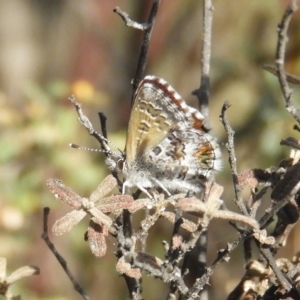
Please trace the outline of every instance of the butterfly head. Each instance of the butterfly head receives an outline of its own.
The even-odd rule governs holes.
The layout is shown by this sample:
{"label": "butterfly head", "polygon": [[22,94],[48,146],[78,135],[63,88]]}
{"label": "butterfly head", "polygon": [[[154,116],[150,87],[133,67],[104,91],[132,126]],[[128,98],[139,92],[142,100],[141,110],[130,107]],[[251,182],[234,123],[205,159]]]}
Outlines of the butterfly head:
{"label": "butterfly head", "polygon": [[119,152],[107,151],[106,154],[106,161],[105,159],[106,164],[111,171],[122,172],[124,163],[125,161],[125,157],[123,152]]}

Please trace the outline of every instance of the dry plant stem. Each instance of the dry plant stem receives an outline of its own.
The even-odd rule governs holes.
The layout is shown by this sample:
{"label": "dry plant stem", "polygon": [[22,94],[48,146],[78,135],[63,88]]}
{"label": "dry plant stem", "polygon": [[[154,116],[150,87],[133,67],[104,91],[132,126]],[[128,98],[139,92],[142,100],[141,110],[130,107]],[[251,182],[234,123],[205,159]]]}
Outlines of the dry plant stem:
{"label": "dry plant stem", "polygon": [[180,210],[176,210],[175,213],[175,220],[172,237],[171,236],[170,247],[167,256],[169,262],[173,262],[178,259],[178,255],[179,255],[178,249],[173,250],[173,240],[174,236],[179,235],[180,226],[183,222],[182,217],[182,211]]}
{"label": "dry plant stem", "polygon": [[117,7],[112,11],[118,14],[123,20],[126,26],[143,31],[147,30],[149,28],[149,24],[147,23],[139,23],[134,21],[129,18],[129,14],[124,12],[118,7]]}
{"label": "dry plant stem", "polygon": [[198,278],[192,288],[190,288],[188,293],[187,293],[186,297],[182,298],[185,299],[190,300],[199,299],[199,294],[203,289],[203,288],[207,283],[208,285],[208,281],[213,272],[213,271],[210,267],[206,269],[206,274],[200,278]]}
{"label": "dry plant stem", "polygon": [[143,299],[140,293],[141,288],[139,280],[130,277],[124,274],[123,276],[125,280],[127,286],[129,290],[130,296],[129,294],[130,298],[131,299],[135,300],[139,300]]}
{"label": "dry plant stem", "polygon": [[[96,138],[101,145],[102,148],[106,150],[109,150],[104,144],[103,140],[99,137],[99,135],[94,129],[92,124],[89,120],[84,114],[82,110],[82,105],[76,101],[76,100],[73,94],[72,96],[69,97],[69,99],[74,105],[78,115],[78,119],[81,124],[85,127],[90,135]],[[107,155],[106,151],[105,153],[104,151],[105,155]]]}
{"label": "dry plant stem", "polygon": [[[197,273],[196,277],[202,277],[204,274],[206,269],[207,263],[207,252],[208,238],[207,231],[204,231],[199,237],[199,238],[196,243],[194,249],[199,253],[197,259]],[[208,290],[205,286],[205,289],[201,291],[201,300],[207,300],[209,299]]]}
{"label": "dry plant stem", "polygon": [[194,232],[188,242],[185,243],[182,247],[184,251],[184,252],[188,252],[192,250],[195,246],[197,242],[200,238],[201,235],[206,232],[207,229],[202,227],[203,226],[199,226],[199,227],[196,232]]}
{"label": "dry plant stem", "polygon": [[289,6],[286,10],[281,22],[278,27],[278,38],[276,54],[276,61],[275,61],[281,89],[285,99],[287,112],[290,112],[297,122],[300,123],[300,110],[295,107],[292,102],[292,91],[289,87],[284,69],[286,47],[288,40],[287,32],[289,25],[291,19],[293,14],[298,8],[297,4],[297,0],[291,0],[291,4]]}
{"label": "dry plant stem", "polygon": [[246,239],[243,244],[244,250],[244,258],[246,263],[250,262],[252,259],[252,254],[251,239]]}
{"label": "dry plant stem", "polygon": [[[132,218],[130,213],[128,210],[124,210],[122,214],[122,223],[123,235],[120,235],[117,236],[118,241],[118,245],[120,246],[125,243],[123,243],[119,238],[121,236],[122,236],[122,239],[127,238],[131,240],[132,238]],[[125,280],[129,292],[130,298],[131,299],[142,299],[141,294],[140,296],[141,286],[141,281],[137,279],[133,278],[130,277],[125,274],[123,276]],[[121,248],[120,251],[122,252]]]}
{"label": "dry plant stem", "polygon": [[[258,240],[256,242],[260,251],[263,255],[272,269],[276,276],[281,286],[287,291],[288,291],[292,288],[291,284],[290,284],[277,266],[272,254],[269,249],[264,248],[262,245],[258,244]],[[267,223],[269,219],[273,217],[277,212],[293,199],[293,198],[299,189],[300,185],[300,183],[299,183],[295,185],[291,191],[288,191],[288,194],[284,197],[272,207],[272,209],[268,211],[267,209],[267,212],[260,220],[259,222],[262,228],[266,223]]]}
{"label": "dry plant stem", "polygon": [[291,137],[288,138],[284,140],[281,140],[280,145],[283,145],[291,147],[295,149],[296,149],[300,150],[300,145],[298,140]]}
{"label": "dry plant stem", "polygon": [[226,100],[222,108],[220,119],[225,129],[226,133],[228,137],[228,142],[226,145],[229,155],[229,162],[231,169],[232,174],[235,193],[235,202],[237,206],[238,206],[240,210],[245,216],[249,216],[249,214],[243,202],[243,200],[241,196],[241,187],[238,181],[238,176],[236,164],[236,159],[234,147],[234,132],[229,124],[228,119],[227,121],[226,113],[227,109],[231,106]]}
{"label": "dry plant stem", "polygon": [[149,46],[152,30],[154,25],[160,2],[160,0],[153,0],[152,6],[147,22],[142,24],[134,21],[129,18],[127,13],[121,11],[119,7],[114,8],[114,12],[121,16],[127,26],[140,30],[144,31],[144,34],[142,42],[136,71],[132,84],[133,91],[132,95],[131,104],[133,103],[135,92],[143,76],[147,61],[147,54]]}
{"label": "dry plant stem", "polygon": [[99,113],[98,114],[100,121],[102,134],[107,140],[107,134],[106,121],[107,119],[105,115],[101,112]]}
{"label": "dry plant stem", "polygon": [[[78,119],[80,123],[84,126],[90,135],[97,139],[97,140],[100,144],[103,150],[104,148],[104,154],[107,156],[111,149],[107,149],[106,145],[105,145],[103,140],[100,136],[94,129],[92,124],[88,118],[83,112],[82,109],[82,105],[78,102],[76,100],[74,95],[73,95],[69,97],[69,99],[73,104],[74,105],[78,115]],[[106,134],[105,117],[100,116],[100,120],[102,128],[103,133],[103,137],[106,138]],[[113,171],[112,174],[117,180],[118,184],[119,187],[123,186],[122,185],[117,175],[117,171]]]}
{"label": "dry plant stem", "polygon": [[287,277],[291,279],[292,277],[293,279],[295,275],[300,272],[300,264],[298,263],[292,270],[287,273]]}
{"label": "dry plant stem", "polygon": [[[252,235],[252,229],[248,229],[242,233],[240,237],[233,242],[227,245],[226,249],[219,251],[218,256],[211,266],[207,268],[205,274],[200,278],[196,282],[192,288],[190,289],[186,299],[194,299],[191,295],[197,295],[202,290],[204,285],[208,284],[209,279],[212,274],[214,270],[220,263],[228,261],[230,255],[233,250],[239,245]],[[279,202],[278,202],[260,219],[259,223],[261,228],[283,207],[290,201],[290,197],[286,197],[286,198]],[[293,190],[296,191],[297,187]]]}
{"label": "dry plant stem", "polygon": [[151,10],[148,19],[147,23],[148,25],[147,29],[144,32],[144,34],[141,46],[138,62],[135,75],[133,81],[132,87],[133,91],[132,95],[131,104],[133,104],[134,96],[137,88],[139,84],[143,77],[147,62],[147,55],[152,31],[155,21],[158,10],[160,4],[160,0],[153,0],[153,2]]}
{"label": "dry plant stem", "polygon": [[198,99],[199,107],[201,112],[206,119],[206,127],[210,128],[208,119],[209,115],[209,98],[210,80],[209,76],[210,68],[211,46],[212,27],[213,13],[214,8],[211,0],[203,0],[203,25],[202,38],[203,42],[202,47],[201,70],[201,80],[200,87],[191,94],[195,95]]}
{"label": "dry plant stem", "polygon": [[67,263],[63,257],[59,254],[54,245],[50,240],[48,234],[48,218],[50,211],[50,210],[48,207],[44,208],[43,225],[43,231],[42,238],[45,242],[50,250],[51,250],[67,275],[72,283],[75,290],[81,295],[83,299],[88,300],[90,300],[89,296],[87,295],[81,286],[77,283],[68,267],[67,268]]}
{"label": "dry plant stem", "polygon": [[274,258],[273,255],[269,249],[263,247],[259,242],[260,241],[255,240],[256,243],[260,251],[266,260],[268,264],[271,268],[276,276],[281,287],[288,291],[292,288],[292,286],[286,278],[278,267]]}
{"label": "dry plant stem", "polygon": [[292,198],[299,189],[300,187],[300,183],[298,183],[293,189],[290,193],[290,194],[285,197],[279,201],[274,205],[271,208],[267,209],[265,214],[260,218],[259,222],[260,228],[264,228],[264,227],[272,217],[276,215],[277,212],[290,202]]}
{"label": "dry plant stem", "polygon": [[[179,261],[179,257],[180,253],[179,253],[178,249],[173,250],[173,240],[174,236],[179,234],[180,225],[182,224],[182,211],[177,209],[175,213],[175,223],[174,225],[172,237],[170,242],[170,246],[169,250],[167,254],[168,263],[172,264],[173,266],[176,265],[176,260]],[[177,290],[178,292],[178,282],[176,281],[172,281],[174,282],[171,282],[169,295],[175,293]]]}
{"label": "dry plant stem", "polygon": [[[129,292],[131,299],[135,299],[133,298],[136,297],[139,292],[141,288],[140,283],[140,281],[134,278],[132,278],[124,274],[123,276],[126,282]],[[122,214],[123,220],[122,225],[123,223],[123,234],[125,238],[127,238],[126,237],[131,239],[132,235],[132,218],[130,213],[128,210],[124,210]],[[118,244],[121,245],[120,241],[118,239]]]}
{"label": "dry plant stem", "polygon": [[130,212],[128,210],[124,210],[123,213],[123,232],[125,237],[131,237],[132,235],[132,227],[131,220],[132,218]]}
{"label": "dry plant stem", "polygon": [[223,262],[227,262],[229,260],[229,256],[234,249],[240,244],[244,242],[251,234],[252,230],[247,230],[235,241],[232,243],[228,243],[228,244],[225,250],[219,251],[218,256],[211,266],[206,269],[205,273],[201,278],[197,279],[195,283],[192,288],[191,287],[189,291],[186,298],[184,299],[195,299],[198,294],[203,288],[205,285],[209,283],[209,279],[213,273],[215,268],[220,264]]}
{"label": "dry plant stem", "polygon": [[[146,243],[148,235],[148,231],[146,231],[145,234],[141,235],[140,239],[141,245],[141,250],[142,252],[146,252]],[[145,216],[144,220],[148,220],[146,219],[149,218],[150,214],[150,211],[147,207],[145,211]]]}
{"label": "dry plant stem", "polygon": [[[130,299],[135,299],[139,300],[142,299],[140,292],[141,292],[141,281],[124,274],[122,275],[126,283],[128,290]],[[116,253],[116,256],[120,259],[132,246],[133,239],[124,236],[124,231],[121,225],[119,228],[119,232],[117,236],[118,245],[118,249]],[[125,217],[127,217],[126,215],[125,213]],[[123,216],[124,218],[124,213]]]}
{"label": "dry plant stem", "polygon": [[254,202],[251,206],[250,216],[253,218],[255,218],[257,211],[260,206],[262,202],[262,198],[265,194],[269,188],[270,187],[263,187],[258,193],[254,195]]}
{"label": "dry plant stem", "polygon": [[[300,85],[300,77],[289,73],[285,73],[286,77],[286,80],[291,83],[295,84]],[[268,64],[264,64],[263,67],[266,70],[278,77],[278,72],[276,67],[275,66],[275,65]]]}

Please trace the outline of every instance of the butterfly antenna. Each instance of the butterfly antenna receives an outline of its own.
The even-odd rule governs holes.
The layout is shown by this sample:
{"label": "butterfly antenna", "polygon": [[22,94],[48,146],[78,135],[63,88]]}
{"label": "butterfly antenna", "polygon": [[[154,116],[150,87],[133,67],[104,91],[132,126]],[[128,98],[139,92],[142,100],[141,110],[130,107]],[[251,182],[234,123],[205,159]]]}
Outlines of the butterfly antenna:
{"label": "butterfly antenna", "polygon": [[97,132],[94,129],[94,136],[95,134],[97,138],[100,142],[104,149],[103,153],[104,152],[106,153],[110,153],[112,152],[109,147],[108,144],[112,145],[116,150],[122,154],[122,152],[114,143],[110,141],[102,135]]}
{"label": "butterfly antenna", "polygon": [[[88,130],[89,134],[95,137],[100,143],[103,149],[103,151],[98,151],[104,153],[108,156],[116,156],[116,152],[112,152],[109,147],[108,145],[109,143],[113,145],[119,152],[119,156],[122,156],[122,151],[117,147],[109,141],[102,135],[95,131],[91,123],[87,117],[84,114],[82,110],[81,104],[77,102],[74,95],[71,95],[68,99],[74,104],[78,115],[78,121]],[[83,148],[85,147],[80,147]]]}
{"label": "butterfly antenna", "polygon": [[[108,148],[106,149],[92,148],[80,146],[76,144],[70,143],[69,146],[75,149],[84,150],[86,151],[97,152],[105,153],[107,157],[112,159],[113,160],[117,160],[123,157],[121,149],[120,151],[114,144],[113,144],[117,149],[120,152],[116,152],[112,151]],[[111,143],[108,141],[107,141],[107,142]]]}
{"label": "butterfly antenna", "polygon": [[83,147],[76,144],[70,143],[69,146],[76,149],[88,151],[95,152],[107,153],[106,150],[102,149],[95,148]]}

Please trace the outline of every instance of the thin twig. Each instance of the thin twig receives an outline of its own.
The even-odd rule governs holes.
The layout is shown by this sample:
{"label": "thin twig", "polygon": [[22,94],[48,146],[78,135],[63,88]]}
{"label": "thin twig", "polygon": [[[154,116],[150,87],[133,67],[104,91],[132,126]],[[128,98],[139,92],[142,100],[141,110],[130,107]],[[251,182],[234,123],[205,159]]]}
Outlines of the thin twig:
{"label": "thin twig", "polygon": [[[228,261],[230,253],[240,244],[244,242],[248,238],[252,235],[252,229],[248,229],[242,233],[240,237],[232,243],[229,243],[226,249],[217,253],[219,254],[217,258],[212,265],[208,268],[203,276],[196,281],[194,285],[189,291],[188,295],[188,299],[194,299],[197,294],[202,290],[205,284],[207,284],[208,280],[212,274],[217,265],[219,265],[221,262]],[[260,227],[262,229],[272,217],[282,208],[288,203],[293,195],[298,191],[300,183],[290,191],[288,195],[273,205],[271,209],[266,211],[259,221]],[[233,135],[234,133],[229,125],[227,120],[225,116],[225,112],[228,108],[230,104],[225,103],[222,110],[221,119],[227,133],[230,142],[228,146],[230,164],[232,168],[232,171],[234,180],[238,178],[233,175],[236,175],[236,166],[235,162],[236,160],[233,147]],[[281,274],[279,274],[279,280],[284,289],[290,289],[290,284],[282,278]],[[235,184],[235,188],[240,186]],[[239,188],[238,190],[239,194],[240,192]],[[264,254],[269,254],[265,252]]]}
{"label": "thin twig", "polygon": [[201,80],[200,87],[191,94],[195,95],[198,99],[199,107],[201,112],[206,119],[206,125],[209,129],[209,119],[208,121],[209,113],[209,98],[210,80],[209,76],[210,68],[211,46],[212,29],[212,25],[213,13],[214,8],[211,0],[203,0],[203,27],[202,36],[203,42],[202,47],[201,70]]}
{"label": "thin twig", "polygon": [[288,31],[289,24],[294,13],[298,8],[297,4],[297,0],[291,0],[291,3],[286,10],[281,22],[278,27],[278,39],[276,53],[276,61],[275,61],[281,89],[285,99],[287,112],[290,112],[297,122],[300,123],[300,110],[296,108],[293,104],[292,99],[292,91],[289,86],[287,81],[287,77],[284,69],[285,59],[286,46],[288,41],[287,31]]}
{"label": "thin twig", "polygon": [[[292,84],[300,85],[300,77],[289,73],[285,73],[287,82],[294,83]],[[268,64],[264,64],[263,67],[264,69],[268,71],[274,75],[278,77],[278,73],[275,65]]]}
{"label": "thin twig", "polygon": [[225,129],[226,133],[228,137],[228,142],[226,145],[229,155],[229,162],[231,169],[234,187],[235,193],[235,202],[237,206],[238,206],[240,210],[245,216],[249,216],[249,214],[243,202],[243,200],[241,196],[241,187],[238,181],[238,176],[236,163],[236,159],[234,145],[234,132],[229,124],[228,119],[227,121],[226,113],[227,109],[231,106],[226,100],[222,108],[220,119]]}
{"label": "thin twig", "polygon": [[293,129],[299,132],[300,132],[300,128],[298,124],[295,124],[293,127]]}
{"label": "thin twig", "polygon": [[[132,217],[129,211],[127,210],[123,210],[122,217],[122,224],[123,226],[122,231],[122,235],[118,235],[117,237],[118,243],[118,248],[123,248],[124,241],[122,244],[122,239],[126,240],[126,239],[131,241],[132,239]],[[125,274],[123,274],[131,299],[142,299],[141,294],[140,296],[141,286],[141,281],[137,279],[133,278],[130,277]],[[121,241],[120,239],[121,236]],[[122,253],[121,249],[120,250]]]}
{"label": "thin twig", "polygon": [[149,27],[149,23],[139,23],[130,19],[128,13],[123,12],[119,7],[115,7],[117,8],[113,9],[113,12],[117,13],[123,20],[126,26],[143,31],[147,30]]}
{"label": "thin twig", "polygon": [[50,250],[51,250],[67,275],[72,283],[75,290],[81,295],[83,299],[90,300],[89,296],[86,293],[73,276],[67,265],[67,263],[63,257],[59,254],[54,245],[50,240],[48,234],[48,218],[50,211],[50,210],[47,206],[45,209],[44,207],[43,226],[43,233],[41,237],[45,242]]}
{"label": "thin twig", "polygon": [[160,0],[153,0],[152,7],[148,18],[147,23],[139,23],[130,19],[127,13],[123,12],[118,6],[113,11],[119,15],[125,21],[125,25],[136,29],[144,31],[144,34],[142,42],[138,61],[135,75],[132,84],[133,94],[132,92],[131,104],[133,104],[135,93],[137,88],[139,84],[142,79],[145,69],[147,61],[147,56],[151,35],[160,3]]}
{"label": "thin twig", "polygon": [[297,264],[292,270],[287,273],[287,277],[291,279],[298,273],[299,273],[300,269],[300,265],[298,262]]}
{"label": "thin twig", "polygon": [[100,121],[101,128],[102,134],[104,137],[105,138],[107,139],[107,134],[106,121],[107,119],[105,115],[103,114],[105,113],[99,112],[98,114]]}
{"label": "thin twig", "polygon": [[243,244],[244,252],[244,258],[246,263],[248,263],[253,259],[252,256],[253,258],[251,243],[252,239],[246,239]]}
{"label": "thin twig", "polygon": [[273,216],[281,209],[287,204],[288,204],[299,189],[300,187],[300,183],[298,183],[288,195],[279,201],[276,201],[276,204],[272,206],[272,208],[271,209],[267,209],[265,214],[260,218],[259,222],[260,228],[264,228],[264,227]]}
{"label": "thin twig", "polygon": [[292,286],[286,278],[278,267],[274,258],[270,250],[266,248],[265,248],[255,239],[257,245],[260,251],[266,260],[268,264],[271,268],[276,276],[281,287],[288,291],[292,288]]}
{"label": "thin twig", "polygon": [[147,62],[147,55],[151,37],[151,35],[154,25],[156,17],[160,3],[160,0],[153,0],[153,2],[151,10],[148,19],[147,23],[148,25],[147,29],[144,32],[144,34],[141,46],[139,57],[135,74],[134,78],[132,82],[132,93],[131,104],[133,104],[135,93],[139,84],[143,77]]}
{"label": "thin twig", "polygon": [[[205,124],[206,128],[210,129],[209,114],[209,104],[210,82],[209,71],[210,73],[211,42],[212,34],[213,6],[211,0],[203,0],[203,16],[202,43],[201,66],[201,70],[200,87],[196,90],[191,93],[196,96],[198,100],[199,109],[205,118]],[[198,270],[201,270],[198,277],[201,277],[205,268],[207,259],[207,232],[203,232],[197,240],[196,246],[200,252],[199,252],[197,264],[198,264]],[[208,299],[207,291],[202,291],[201,300]]]}
{"label": "thin twig", "polygon": [[[77,102],[74,95],[72,95],[67,99],[73,103],[77,112],[78,116],[78,120],[87,130],[90,135],[97,139],[101,146],[104,151],[103,152],[107,158],[112,152],[107,144],[110,143],[121,153],[119,154],[123,153],[115,145],[108,141],[104,135],[104,134],[107,135],[106,130],[105,122],[106,120],[105,116],[101,113],[99,114],[103,135],[103,136],[96,131],[95,131],[91,122],[85,114],[83,113],[82,106],[79,102]],[[122,190],[122,184],[119,178],[116,170],[113,170],[111,173],[117,180],[120,191]],[[71,143],[71,147],[77,148],[79,147]]]}
{"label": "thin twig", "polygon": [[[126,253],[126,252],[130,251],[133,246],[134,241],[135,240],[130,237],[125,237],[124,234],[124,230],[120,225],[119,230],[117,237],[118,245],[118,249],[116,253],[116,255],[119,259],[123,257]],[[126,274],[122,274],[127,286],[130,298],[130,299],[135,300],[140,300],[142,299],[141,292],[141,282],[139,279],[133,278],[129,276]],[[121,215],[123,216],[128,217],[129,213],[127,215],[125,214]],[[130,221],[125,221],[126,222],[131,225],[131,221],[129,220]]]}
{"label": "thin twig", "polygon": [[105,149],[104,154],[107,156],[110,151],[109,147],[108,147],[106,138],[95,131],[92,124],[88,118],[83,112],[81,103],[77,102],[74,95],[72,95],[67,99],[70,101],[74,104],[76,110],[78,115],[78,119],[81,124],[86,128],[89,134],[97,139],[101,145],[102,149]]}
{"label": "thin twig", "polygon": [[300,145],[299,140],[298,140],[294,138],[290,137],[284,140],[281,140],[280,145],[283,145],[291,147],[295,149],[296,149],[300,150]]}

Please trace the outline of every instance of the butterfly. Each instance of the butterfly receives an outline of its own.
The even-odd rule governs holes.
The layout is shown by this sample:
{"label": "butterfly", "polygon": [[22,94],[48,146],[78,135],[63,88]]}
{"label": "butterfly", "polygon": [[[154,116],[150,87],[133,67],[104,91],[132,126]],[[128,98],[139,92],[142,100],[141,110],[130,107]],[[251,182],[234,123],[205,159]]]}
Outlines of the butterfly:
{"label": "butterfly", "polygon": [[221,154],[219,146],[214,137],[210,135],[204,124],[205,118],[199,111],[187,105],[180,95],[163,79],[152,76],[146,76],[140,83],[136,91],[130,117],[125,148],[124,152],[119,153],[107,152],[108,156],[106,161],[109,168],[122,174],[124,179],[123,186],[123,195],[128,188],[136,187],[150,197],[149,188],[160,188],[169,195],[176,193],[194,194],[201,191],[208,179],[212,177],[213,173],[221,168]]}

